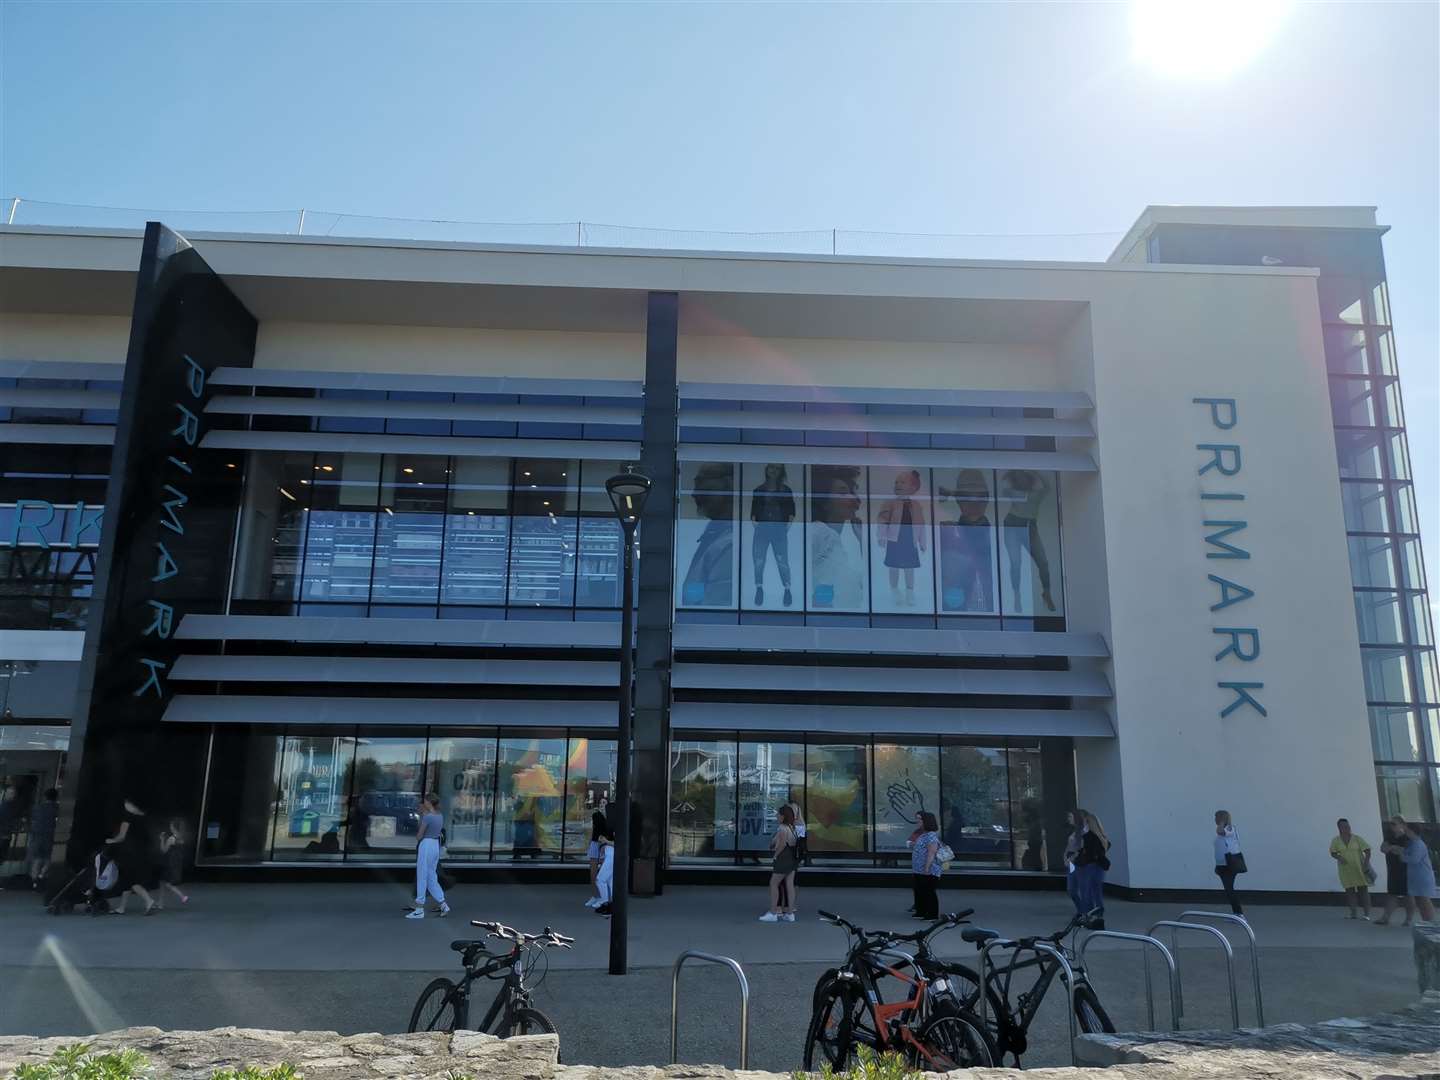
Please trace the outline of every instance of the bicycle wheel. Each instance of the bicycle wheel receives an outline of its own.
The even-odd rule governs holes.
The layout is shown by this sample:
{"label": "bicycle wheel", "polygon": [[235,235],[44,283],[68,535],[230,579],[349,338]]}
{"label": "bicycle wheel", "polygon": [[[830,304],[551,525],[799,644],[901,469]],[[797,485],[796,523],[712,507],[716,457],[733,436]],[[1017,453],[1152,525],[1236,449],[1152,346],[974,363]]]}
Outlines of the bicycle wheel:
{"label": "bicycle wheel", "polygon": [[925,1072],[948,1072],[959,1069],[990,1067],[996,1063],[997,1055],[978,1017],[965,1010],[945,1012],[931,1019],[918,1034],[919,1045],[910,1047],[911,1065]]}
{"label": "bicycle wheel", "polygon": [[514,1011],[509,1030],[504,1033],[504,1037],[524,1035],[555,1034],[557,1030],[552,1020],[542,1012],[534,1008],[524,1007]]}
{"label": "bicycle wheel", "polygon": [[817,980],[812,995],[812,1013],[819,1008],[825,990],[838,974],[838,969],[832,968],[826,970]]}
{"label": "bicycle wheel", "polygon": [[1074,1006],[1077,1020],[1080,1028],[1084,1033],[1114,1033],[1116,1029],[1092,988],[1088,984],[1080,983],[1075,988]]}
{"label": "bicycle wheel", "polygon": [[407,1032],[440,1031],[452,1032],[462,1026],[464,1019],[461,1015],[461,1000],[458,986],[451,980],[442,977],[432,980],[424,989],[413,1008]]}
{"label": "bicycle wheel", "polygon": [[807,1034],[804,1052],[804,1067],[806,1071],[818,1071],[827,1065],[836,1069],[843,1069],[852,1061],[855,1051],[854,1014],[865,1006],[857,987],[832,981],[820,993]]}

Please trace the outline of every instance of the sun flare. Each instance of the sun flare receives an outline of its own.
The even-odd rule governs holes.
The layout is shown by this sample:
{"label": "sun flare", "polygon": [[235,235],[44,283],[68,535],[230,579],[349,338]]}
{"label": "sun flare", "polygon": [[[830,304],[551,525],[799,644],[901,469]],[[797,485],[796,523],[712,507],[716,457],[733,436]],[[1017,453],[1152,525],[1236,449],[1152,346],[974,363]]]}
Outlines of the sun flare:
{"label": "sun flare", "polygon": [[1131,0],[1131,30],[1135,59],[1165,76],[1218,80],[1240,69],[1260,54],[1288,17],[1294,0]]}

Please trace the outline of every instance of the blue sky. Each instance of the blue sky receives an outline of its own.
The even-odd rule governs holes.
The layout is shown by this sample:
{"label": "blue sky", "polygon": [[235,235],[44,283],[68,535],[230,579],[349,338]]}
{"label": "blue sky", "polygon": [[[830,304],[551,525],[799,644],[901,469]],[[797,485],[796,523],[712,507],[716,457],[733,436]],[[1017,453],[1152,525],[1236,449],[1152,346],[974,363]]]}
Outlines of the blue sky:
{"label": "blue sky", "polygon": [[[226,223],[284,229],[298,206],[384,216],[520,222],[585,221],[704,230],[858,229],[909,233],[1052,234],[950,241],[947,254],[1025,258],[1101,258],[1147,203],[1377,205],[1383,222],[1413,458],[1432,582],[1440,585],[1440,364],[1440,4],[1365,2],[1297,5],[1249,63],[1227,73],[1180,74],[1188,59],[1215,68],[1198,32],[1137,59],[1127,3],[903,5],[481,4],[35,4],[3,0],[0,4],[0,195],[104,206],[285,211]],[[1243,40],[1252,5],[1210,3],[1232,20],[1221,39]]]}

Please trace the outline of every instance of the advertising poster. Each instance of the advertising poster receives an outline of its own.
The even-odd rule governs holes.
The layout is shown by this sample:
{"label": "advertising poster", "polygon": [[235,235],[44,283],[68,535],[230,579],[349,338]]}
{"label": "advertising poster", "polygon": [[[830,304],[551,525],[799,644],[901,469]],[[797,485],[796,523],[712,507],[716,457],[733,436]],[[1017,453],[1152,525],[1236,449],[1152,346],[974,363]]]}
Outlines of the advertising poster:
{"label": "advertising poster", "polygon": [[686,462],[681,465],[679,503],[676,527],[676,606],[682,608],[735,608],[737,572],[737,516],[736,465],[732,463],[704,462]]}
{"label": "advertising poster", "polygon": [[867,749],[859,745],[830,744],[809,746],[806,767],[807,781],[806,802],[808,846],[814,852],[861,853],[867,850],[868,784]]}
{"label": "advertising poster", "polygon": [[863,514],[865,494],[865,470],[859,466],[814,465],[809,468],[809,492],[810,520],[807,530],[807,610],[822,612],[866,612],[868,608],[868,572]]}
{"label": "advertising poster", "polygon": [[934,612],[934,554],[931,550],[931,514],[930,469],[900,468],[870,468],[872,540],[871,551],[872,608],[874,612],[908,614],[929,614]]}
{"label": "advertising poster", "polygon": [[778,824],[778,808],[791,801],[798,801],[803,788],[804,746],[787,744],[741,744],[740,752],[738,842],[741,851],[767,853]]}
{"label": "advertising poster", "polygon": [[1006,470],[998,474],[997,498],[1000,517],[1003,603],[1005,614],[1040,616],[1060,614],[1061,595],[1052,578],[1052,566],[1059,567],[1059,529],[1055,475],[1029,470]]}
{"label": "advertising poster", "polygon": [[771,463],[743,465],[744,544],[741,556],[741,602],[747,610],[800,610],[804,593],[803,536],[803,467]]}
{"label": "advertising poster", "polygon": [[919,825],[921,811],[933,813],[939,822],[939,748],[934,746],[910,746],[877,744],[874,751],[875,787],[875,851],[906,851],[910,837]]}
{"label": "advertising poster", "polygon": [[992,488],[994,473],[988,470],[967,469],[948,475],[936,469],[936,528],[940,575],[939,595],[941,612],[945,614],[998,614],[997,541]]}

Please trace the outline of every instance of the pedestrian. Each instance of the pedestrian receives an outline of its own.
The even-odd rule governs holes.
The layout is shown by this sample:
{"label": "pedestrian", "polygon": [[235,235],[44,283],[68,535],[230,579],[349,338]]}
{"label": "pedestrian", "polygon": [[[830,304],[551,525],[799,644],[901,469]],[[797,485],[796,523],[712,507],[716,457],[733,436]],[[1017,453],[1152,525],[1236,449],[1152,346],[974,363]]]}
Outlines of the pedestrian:
{"label": "pedestrian", "polygon": [[438,870],[441,853],[441,836],[443,832],[443,818],[441,813],[439,796],[433,793],[425,795],[422,801],[422,813],[417,833],[416,866],[416,891],[414,907],[405,917],[409,919],[424,919],[427,893],[440,903],[439,917],[446,917],[451,912],[438,878]]}
{"label": "pedestrian", "polygon": [[799,804],[792,801],[788,805],[792,815],[795,841],[796,866],[783,884],[784,896],[784,906],[789,913],[796,914],[797,908],[798,869],[807,863],[806,827]]}
{"label": "pedestrian", "polygon": [[124,914],[131,892],[144,902],[143,915],[151,915],[160,907],[149,891],[156,886],[157,845],[148,816],[135,800],[127,797],[123,799],[120,821],[113,836],[105,840],[105,844],[112,849],[118,872],[117,888],[119,903],[110,908],[111,914]]}
{"label": "pedestrian", "polygon": [[1371,848],[1367,841],[1352,832],[1348,819],[1342,818],[1337,821],[1338,835],[1332,839],[1329,849],[1330,856],[1336,861],[1340,883],[1345,893],[1349,919],[1357,919],[1357,907],[1363,910],[1364,921],[1370,921],[1371,909],[1369,886],[1375,879],[1376,875],[1370,864]]}
{"label": "pedestrian", "polygon": [[795,922],[794,911],[788,906],[790,885],[797,865],[795,824],[795,816],[787,803],[778,809],[779,824],[771,841],[772,861],[772,872],[769,883],[770,907],[758,920],[764,922]]}
{"label": "pedestrian", "polygon": [[1084,834],[1083,823],[1077,821],[1076,812],[1071,812],[1066,818],[1072,829],[1067,837],[1063,857],[1067,873],[1067,891],[1078,914],[1084,914],[1083,903],[1084,899],[1080,890],[1081,875],[1077,874],[1076,859],[1081,849]]}
{"label": "pedestrian", "polygon": [[1404,830],[1405,844],[1403,859],[1406,870],[1407,890],[1415,905],[1419,919],[1427,923],[1435,923],[1435,914],[1436,876],[1428,847],[1417,827],[1398,816],[1392,820]]}
{"label": "pedestrian", "polygon": [[601,837],[606,829],[605,817],[597,810],[592,813],[592,834],[587,849],[587,858],[590,883],[592,891],[591,896],[585,901],[585,907],[593,909],[599,907],[602,901],[597,881],[597,877],[602,863]]}
{"label": "pedestrian", "polygon": [[45,791],[41,801],[37,804],[31,815],[26,858],[32,889],[40,889],[50,865],[58,816],[58,791],[53,787]]}
{"label": "pedestrian", "polygon": [[1093,929],[1105,929],[1103,891],[1105,875],[1111,865],[1107,854],[1111,844],[1098,817],[1088,811],[1078,808],[1072,812],[1072,823],[1078,825],[1081,833],[1081,845],[1074,861],[1082,914],[1092,916],[1088,926]]}
{"label": "pedestrian", "polygon": [[1386,840],[1380,845],[1386,861],[1386,893],[1383,913],[1376,925],[1384,926],[1389,924],[1391,916],[1398,905],[1404,907],[1405,916],[1402,926],[1412,926],[1415,903],[1408,890],[1407,866],[1404,855],[1408,840],[1406,823],[1402,816],[1397,815],[1382,824]]}
{"label": "pedestrian", "polygon": [[808,850],[807,827],[804,820],[800,804],[793,800],[790,804],[795,820],[795,829],[797,840],[797,856],[800,864],[806,866],[812,865]]}
{"label": "pedestrian", "polygon": [[942,843],[938,829],[938,821],[933,813],[922,810],[919,814],[920,831],[911,848],[912,864],[912,886],[915,904],[913,919],[927,921],[935,921],[939,919],[938,883],[944,869],[938,854]]}
{"label": "pedestrian", "polygon": [[1235,880],[1238,874],[1248,872],[1235,828],[1229,812],[1225,810],[1217,810],[1214,815],[1215,830],[1214,845],[1215,874],[1219,877],[1227,899],[1235,915],[1244,915],[1235,888]]}
{"label": "pedestrian", "polygon": [[[159,835],[160,858],[158,868],[159,894],[169,892],[183,905],[188,905],[189,897],[179,888],[183,875],[183,828],[179,819],[171,819]],[[163,906],[157,896],[157,907]]]}
{"label": "pedestrian", "polygon": [[605,815],[598,815],[601,830],[598,840],[600,847],[600,865],[596,877],[596,887],[600,902],[592,909],[600,916],[610,918],[612,914],[614,869],[615,865],[615,833]]}

